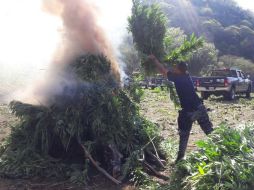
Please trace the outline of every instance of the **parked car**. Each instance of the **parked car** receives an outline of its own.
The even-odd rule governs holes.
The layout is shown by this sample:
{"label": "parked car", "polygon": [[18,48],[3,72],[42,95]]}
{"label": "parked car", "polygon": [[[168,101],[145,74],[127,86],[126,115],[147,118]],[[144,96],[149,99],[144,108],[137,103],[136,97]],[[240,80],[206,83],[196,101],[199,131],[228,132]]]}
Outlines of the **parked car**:
{"label": "parked car", "polygon": [[141,88],[143,88],[147,89],[149,86],[149,80],[146,79],[144,80],[139,81],[139,84]]}
{"label": "parked car", "polygon": [[251,81],[241,70],[237,69],[219,69],[217,70],[213,70],[211,76],[207,77],[201,77],[197,82],[197,91],[200,92],[203,99],[207,99],[210,95],[214,95],[218,96],[223,95],[225,99],[231,100],[235,99],[237,93],[238,94],[245,94],[248,99],[251,95],[252,87],[252,83]]}
{"label": "parked car", "polygon": [[161,75],[157,75],[154,77],[147,77],[146,79],[139,82],[139,85],[144,88],[148,88],[155,89],[157,87],[161,87],[163,89],[165,86],[166,88],[166,81],[165,83],[166,79]]}
{"label": "parked car", "polygon": [[153,82],[155,83],[156,87],[161,87],[159,88],[164,89],[165,86],[166,88],[166,85],[167,79],[161,75],[159,74],[154,78]]}

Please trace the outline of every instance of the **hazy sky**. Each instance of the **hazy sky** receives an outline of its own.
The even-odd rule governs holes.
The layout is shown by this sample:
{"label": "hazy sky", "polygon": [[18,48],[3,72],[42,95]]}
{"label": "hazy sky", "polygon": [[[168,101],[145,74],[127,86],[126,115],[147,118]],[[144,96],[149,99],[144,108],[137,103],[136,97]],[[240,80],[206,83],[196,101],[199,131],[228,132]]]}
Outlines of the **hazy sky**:
{"label": "hazy sky", "polygon": [[250,10],[254,11],[254,1],[252,0],[235,0],[239,5],[246,9],[250,9]]}
{"label": "hazy sky", "polygon": [[127,20],[128,16],[130,16],[131,12],[132,2],[131,0],[92,0],[96,3],[103,15],[101,19],[102,25],[105,27],[109,37],[114,44],[115,45],[119,44],[123,36],[127,31],[126,29],[128,24]]}

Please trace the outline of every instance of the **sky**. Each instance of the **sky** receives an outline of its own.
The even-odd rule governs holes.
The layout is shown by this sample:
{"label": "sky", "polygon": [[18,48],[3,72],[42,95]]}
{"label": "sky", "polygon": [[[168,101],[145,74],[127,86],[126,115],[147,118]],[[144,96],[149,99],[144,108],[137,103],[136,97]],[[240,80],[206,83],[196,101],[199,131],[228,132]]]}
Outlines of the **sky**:
{"label": "sky", "polygon": [[102,24],[106,30],[107,33],[110,40],[113,44],[113,46],[117,48],[117,47],[121,42],[122,37],[127,33],[127,26],[128,24],[127,19],[130,14],[131,14],[132,0],[94,0],[98,7],[99,7],[100,11],[102,14],[101,20]]}
{"label": "sky", "polygon": [[254,0],[235,0],[242,8],[247,9],[254,11]]}

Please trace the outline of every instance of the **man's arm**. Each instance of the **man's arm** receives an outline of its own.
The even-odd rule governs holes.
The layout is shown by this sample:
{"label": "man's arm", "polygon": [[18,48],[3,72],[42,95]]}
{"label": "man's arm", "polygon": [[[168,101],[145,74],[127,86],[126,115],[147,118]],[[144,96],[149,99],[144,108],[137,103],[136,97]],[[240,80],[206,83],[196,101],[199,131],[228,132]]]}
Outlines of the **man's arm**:
{"label": "man's arm", "polygon": [[153,55],[151,55],[148,57],[149,59],[150,60],[155,64],[157,69],[160,73],[166,77],[167,77],[168,71],[169,71],[164,65],[160,63],[158,59]]}

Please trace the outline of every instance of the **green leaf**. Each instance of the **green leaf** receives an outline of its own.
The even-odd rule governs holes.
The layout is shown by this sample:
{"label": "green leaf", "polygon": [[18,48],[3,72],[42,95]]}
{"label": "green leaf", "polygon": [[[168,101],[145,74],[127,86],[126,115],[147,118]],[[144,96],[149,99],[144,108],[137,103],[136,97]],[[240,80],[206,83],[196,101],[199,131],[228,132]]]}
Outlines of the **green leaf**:
{"label": "green leaf", "polygon": [[202,175],[206,174],[205,173],[202,167],[199,165],[198,168],[200,174]]}

